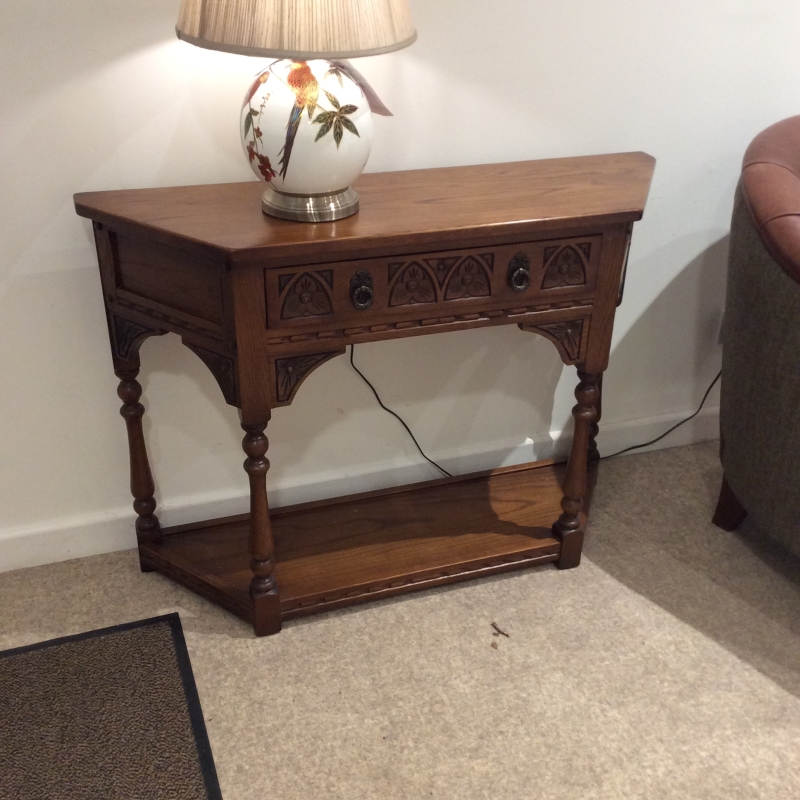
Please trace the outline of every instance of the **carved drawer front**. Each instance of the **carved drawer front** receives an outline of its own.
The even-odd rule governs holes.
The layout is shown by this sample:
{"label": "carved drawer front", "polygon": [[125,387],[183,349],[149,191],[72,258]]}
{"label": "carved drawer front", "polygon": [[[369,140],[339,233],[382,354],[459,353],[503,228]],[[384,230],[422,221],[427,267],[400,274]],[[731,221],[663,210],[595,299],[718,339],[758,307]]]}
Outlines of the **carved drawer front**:
{"label": "carved drawer front", "polygon": [[495,311],[559,307],[591,298],[595,288],[602,236],[597,235],[578,238],[548,240],[466,250],[446,251],[265,270],[267,325],[272,330],[319,331],[361,326],[400,325],[404,322],[457,319],[487,311]]}

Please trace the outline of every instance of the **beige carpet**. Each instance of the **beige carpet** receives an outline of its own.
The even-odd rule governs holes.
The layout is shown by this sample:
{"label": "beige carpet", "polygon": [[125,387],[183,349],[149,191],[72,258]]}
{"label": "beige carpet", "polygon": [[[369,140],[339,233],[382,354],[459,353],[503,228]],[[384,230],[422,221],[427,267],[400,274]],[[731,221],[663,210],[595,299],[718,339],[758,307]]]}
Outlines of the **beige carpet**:
{"label": "beige carpet", "polygon": [[[0,575],[0,649],[177,610],[181,615],[225,800],[413,800],[417,798],[678,799],[800,799],[800,565],[746,526],[740,534],[725,534],[709,524],[720,476],[715,442],[613,460],[603,463],[584,562],[579,569],[560,573],[551,566],[386,601],[289,623],[280,635],[256,641],[245,624],[153,574],[140,575],[134,553],[121,553]],[[494,620],[511,638],[492,635]]]}

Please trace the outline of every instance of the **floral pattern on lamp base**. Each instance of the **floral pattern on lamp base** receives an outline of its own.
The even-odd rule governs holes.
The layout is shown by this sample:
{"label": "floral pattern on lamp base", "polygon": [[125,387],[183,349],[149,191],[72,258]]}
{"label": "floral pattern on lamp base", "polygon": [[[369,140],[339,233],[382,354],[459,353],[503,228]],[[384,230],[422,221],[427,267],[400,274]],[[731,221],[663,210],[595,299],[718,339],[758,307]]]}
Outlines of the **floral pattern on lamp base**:
{"label": "floral pattern on lamp base", "polygon": [[[345,65],[322,60],[296,61],[286,59],[273,62],[256,77],[245,96],[241,116],[241,132],[244,151],[255,174],[269,185],[262,204],[266,213],[309,221],[341,218],[357,211],[357,195],[349,187],[362,172],[368,159],[372,141],[372,115],[364,93]],[[332,206],[343,205],[338,212]]]}

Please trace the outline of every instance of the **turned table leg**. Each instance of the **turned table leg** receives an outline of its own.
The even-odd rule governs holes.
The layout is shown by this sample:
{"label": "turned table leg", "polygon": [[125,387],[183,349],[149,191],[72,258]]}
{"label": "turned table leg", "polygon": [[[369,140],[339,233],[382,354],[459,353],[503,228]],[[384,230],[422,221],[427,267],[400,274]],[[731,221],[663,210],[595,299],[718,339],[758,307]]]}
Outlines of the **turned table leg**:
{"label": "turned table leg", "polygon": [[[156,504],[154,496],[155,488],[148,460],[142,426],[142,419],[145,409],[139,401],[142,393],[142,388],[136,379],[139,371],[137,367],[125,370],[116,370],[116,374],[120,381],[117,392],[118,396],[123,402],[120,412],[126,423],[130,458],[130,488],[134,498],[133,507],[137,515],[135,526],[138,544],[161,542],[161,531],[158,519],[155,514]],[[142,565],[142,571],[151,571],[149,567]]]}
{"label": "turned table leg", "polygon": [[597,392],[596,400],[594,404],[596,412],[595,418],[591,423],[589,432],[588,453],[588,462],[591,464],[600,460],[600,456],[596,441],[596,438],[599,433],[599,424],[602,412],[602,393],[603,375],[601,374],[596,382]]}
{"label": "turned table leg", "polygon": [[573,409],[574,429],[572,444],[563,486],[563,498],[561,504],[563,512],[553,527],[553,534],[562,541],[561,554],[555,565],[562,569],[577,567],[580,561],[587,516],[583,512],[584,500],[587,488],[587,470],[590,438],[592,437],[592,424],[597,420],[599,395],[598,383],[599,375],[586,373],[579,370],[578,375],[581,381],[575,391],[577,402]]}
{"label": "turned table leg", "polygon": [[251,502],[250,507],[250,548],[252,577],[250,590],[254,605],[254,632],[259,636],[276,633],[281,630],[280,600],[274,576],[274,545],[267,497],[266,478],[270,465],[266,455],[268,448],[268,439],[264,434],[266,423],[247,424],[243,422],[242,427],[246,434],[243,440],[243,448],[247,456],[243,466],[249,477]]}

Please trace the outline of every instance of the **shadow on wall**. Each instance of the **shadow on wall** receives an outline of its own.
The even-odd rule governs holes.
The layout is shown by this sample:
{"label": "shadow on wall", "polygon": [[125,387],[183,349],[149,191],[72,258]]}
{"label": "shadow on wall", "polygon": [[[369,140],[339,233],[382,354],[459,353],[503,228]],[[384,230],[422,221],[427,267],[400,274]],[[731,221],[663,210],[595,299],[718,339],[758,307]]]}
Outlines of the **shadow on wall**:
{"label": "shadow on wall", "polygon": [[[603,418],[606,422],[623,423],[642,418],[641,407],[650,409],[648,416],[667,414],[675,409],[696,409],[706,388],[720,369],[721,357],[718,334],[723,314],[729,237],[725,236],[698,255],[679,273],[642,313],[613,349],[604,385]],[[660,398],[653,398],[650,389],[654,384],[662,388]],[[712,407],[718,403],[716,394],[706,402],[706,407]],[[646,260],[658,264],[661,260],[657,252]],[[602,452],[603,425],[601,421],[599,443]]]}
{"label": "shadow on wall", "polygon": [[[553,345],[541,337],[511,327],[466,331],[356,346],[356,363],[377,389],[383,401],[406,420],[426,452],[456,474],[495,467],[519,458],[522,440],[541,441],[547,434],[562,364]],[[271,489],[277,505],[352,492],[355,478],[363,490],[439,477],[438,471],[424,462],[400,424],[379,408],[369,388],[349,365],[349,354],[325,363],[306,379],[290,407],[275,409],[268,427]],[[210,405],[208,421],[219,416],[225,422],[210,433],[227,441],[224,458],[237,466],[229,484],[247,487],[237,443],[242,437],[235,409],[226,405],[216,384],[199,359],[181,346],[177,336],[149,338],[142,347],[141,377],[146,405],[145,430],[157,484],[163,488],[165,503],[170,504],[169,475],[160,480],[160,461],[171,462],[158,433],[164,425],[172,438],[190,442],[203,452],[209,431],[184,412],[182,402],[175,402],[173,393],[179,390],[189,403],[195,390]],[[331,458],[330,467],[321,461],[316,451]],[[522,460],[534,460],[533,445],[528,452]],[[373,477],[363,471],[365,466],[378,471]],[[295,487],[286,495],[281,490],[287,485]]]}
{"label": "shadow on wall", "polygon": [[[146,339],[140,350],[141,368],[139,380],[143,387],[142,401],[147,409],[143,419],[143,428],[156,485],[156,497],[162,509],[182,500],[175,495],[174,484],[183,487],[180,491],[193,490],[202,493],[211,491],[215,478],[221,487],[240,484],[243,491],[248,482],[242,466],[244,455],[239,445],[243,435],[239,422],[237,409],[226,404],[215,378],[197,355],[183,345],[179,336],[169,333],[164,336],[154,336]],[[192,458],[178,460],[169,452],[176,443],[185,451],[192,452]],[[176,469],[183,471],[180,475],[168,474]],[[118,432],[124,439],[124,429]],[[187,414],[186,409],[191,408],[193,413]]]}
{"label": "shadow on wall", "polygon": [[[357,362],[387,404],[405,418],[426,452],[456,475],[550,455],[555,395],[564,368],[552,344],[510,325],[356,346]],[[347,355],[327,362],[307,378],[290,407],[275,410],[268,428],[271,495],[276,506],[364,490],[440,477],[438,472],[423,461],[400,424],[378,407],[370,391],[350,367]],[[197,357],[170,335],[148,339],[142,347],[142,381],[146,406],[145,429],[160,504],[171,507],[179,494],[210,490],[209,473],[214,473],[224,487],[246,489],[239,447],[241,436],[236,410],[226,405],[213,378]],[[627,333],[611,358],[611,377],[605,385],[604,420],[635,419],[637,408],[654,406],[653,398],[614,394],[614,385],[649,387],[648,375],[658,370],[659,383],[666,372],[676,393],[662,397],[665,409],[688,408],[700,399],[684,396],[688,385],[700,393],[718,368],[717,328],[722,305],[727,239],[722,239],[699,256],[659,295]],[[170,452],[170,441],[196,457],[177,462]],[[519,446],[526,438],[536,442],[536,452],[521,453]],[[568,368],[565,379],[571,391],[577,380],[574,368]],[[568,448],[569,428],[556,447],[560,454]],[[186,404],[196,406],[198,397],[203,406],[193,416],[185,413]]]}
{"label": "shadow on wall", "polygon": [[[8,12],[3,4],[0,44],[10,68],[0,104],[0,157],[4,157],[0,198],[18,213],[5,215],[0,222],[0,279],[5,281],[40,268],[35,260],[44,249],[74,244],[78,232],[70,195],[99,181],[97,188],[111,188],[128,167],[133,176],[120,182],[129,186],[135,181],[136,157],[125,150],[163,106],[152,101],[155,78],[148,74],[140,76],[123,68],[126,61],[173,40],[177,5],[159,0],[133,0],[118,4],[99,4],[80,0],[63,0],[57,3],[33,0],[25,3],[12,3]],[[63,262],[64,253],[46,252],[50,270]],[[30,160],[31,142],[39,142],[39,159]],[[161,82],[186,80],[180,74],[161,77]],[[152,155],[141,165],[154,162]]]}

